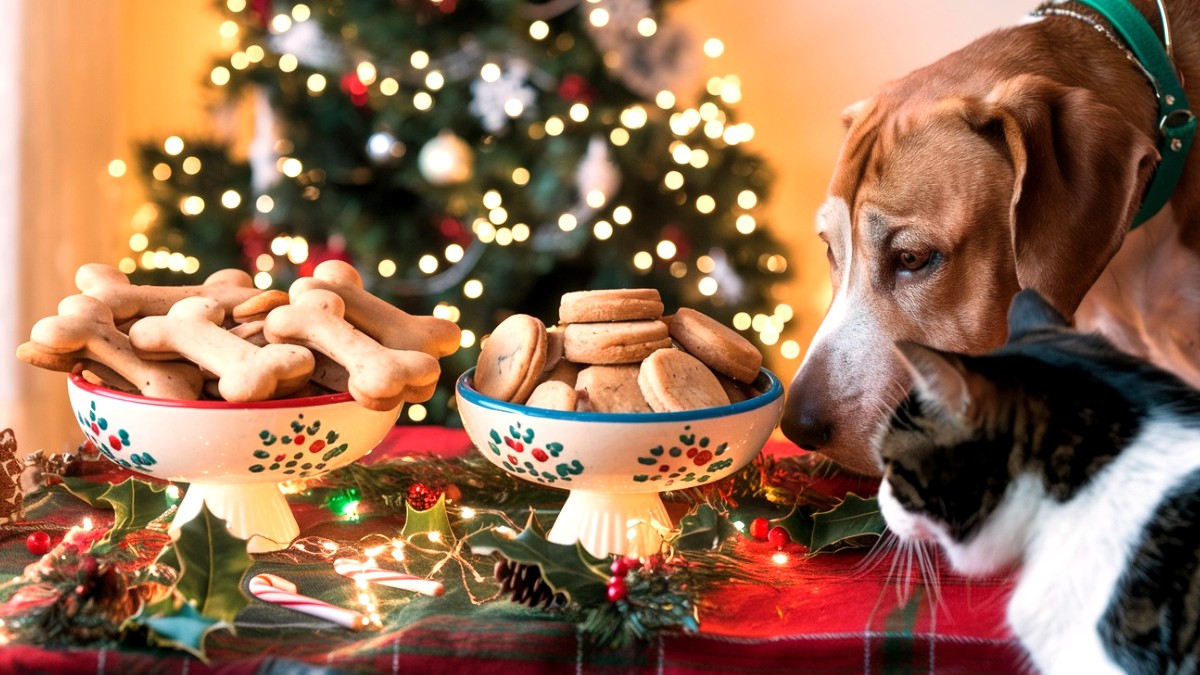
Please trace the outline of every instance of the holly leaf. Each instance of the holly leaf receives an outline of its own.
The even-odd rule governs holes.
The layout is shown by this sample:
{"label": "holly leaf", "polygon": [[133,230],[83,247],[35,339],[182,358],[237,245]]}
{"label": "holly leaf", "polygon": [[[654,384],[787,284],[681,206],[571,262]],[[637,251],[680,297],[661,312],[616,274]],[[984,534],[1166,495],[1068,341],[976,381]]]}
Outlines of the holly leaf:
{"label": "holly leaf", "polygon": [[185,651],[197,657],[204,663],[209,663],[203,646],[206,638],[212,631],[230,628],[228,623],[204,615],[189,603],[183,602],[175,613],[144,617],[141,622],[149,628],[148,640],[151,644]]}
{"label": "holly leaf", "polygon": [[848,493],[841,503],[829,510],[813,514],[812,535],[809,546],[810,554],[814,554],[828,548],[860,547],[868,544],[878,538],[886,528],[886,524],[880,512],[877,500],[873,498],[864,499],[853,493]]}
{"label": "holly leaf", "polygon": [[726,514],[720,513],[710,505],[701,503],[681,518],[678,533],[671,543],[680,550],[689,550],[718,549],[724,540],[738,532]]}
{"label": "holly leaf", "polygon": [[769,520],[771,527],[779,526],[784,528],[788,533],[791,541],[801,543],[812,543],[814,528],[814,521],[810,509],[801,509],[798,503],[793,505],[791,511],[786,515],[780,518]]}
{"label": "holly leaf", "polygon": [[546,540],[535,516],[531,513],[525,529],[514,536],[498,528],[485,529],[474,533],[469,540],[473,552],[484,555],[491,552],[498,552],[510,561],[528,565],[538,565],[543,580],[557,593],[563,593],[569,600],[586,606],[607,601],[608,561],[591,555],[578,543],[571,545],[553,543]]}
{"label": "holly leaf", "polygon": [[246,541],[231,534],[224,521],[213,515],[205,503],[196,517],[183,525],[174,547],[180,567],[180,574],[176,589],[205,616],[217,620],[232,622],[235,615],[249,602],[241,588],[243,578],[253,562],[246,550]]}
{"label": "holly leaf", "polygon": [[153,520],[163,515],[169,507],[166,494],[165,485],[157,486],[131,477],[119,484],[109,486],[105,492],[99,496],[98,501],[109,504],[114,512],[113,526],[105,538],[106,541],[119,541],[127,532],[143,529]]}
{"label": "holly leaf", "polygon": [[401,534],[407,541],[417,537],[429,538],[430,533],[436,532],[440,534],[438,540],[448,548],[455,539],[447,514],[444,493],[433,506],[425,510],[417,510],[406,502],[406,520]]}
{"label": "holly leaf", "polygon": [[93,481],[78,477],[64,477],[60,487],[75,497],[94,507],[103,508],[108,506],[100,502],[101,497],[112,487],[109,483]]}

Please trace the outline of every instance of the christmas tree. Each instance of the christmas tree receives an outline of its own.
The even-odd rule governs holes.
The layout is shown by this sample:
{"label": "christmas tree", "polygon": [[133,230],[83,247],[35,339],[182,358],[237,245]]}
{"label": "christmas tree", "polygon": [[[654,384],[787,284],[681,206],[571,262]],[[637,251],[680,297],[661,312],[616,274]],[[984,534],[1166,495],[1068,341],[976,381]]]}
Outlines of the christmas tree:
{"label": "christmas tree", "polygon": [[458,322],[464,331],[460,352],[443,360],[443,385],[428,405],[407,408],[408,421],[449,421],[454,377],[475,363],[480,338],[507,315],[522,311],[554,324],[562,292],[622,287],[657,287],[668,310],[691,306],[747,333],[770,355],[792,313],[771,291],[788,276],[786,256],[759,216],[771,183],[769,167],[743,145],[754,133],[733,111],[742,96],[737,76],[702,77],[702,54],[718,55],[720,41],[698,42],[653,0],[313,0],[225,0],[221,34],[238,42],[235,52],[218,57],[206,80],[228,101],[254,107],[254,135],[244,159],[227,142],[174,137],[146,144],[139,152],[150,201],[135,218],[130,255],[119,264],[138,283],[194,283],[218,268],[243,266],[261,288],[283,288],[327,258],[342,258],[356,265],[370,290],[411,313],[431,314]]}

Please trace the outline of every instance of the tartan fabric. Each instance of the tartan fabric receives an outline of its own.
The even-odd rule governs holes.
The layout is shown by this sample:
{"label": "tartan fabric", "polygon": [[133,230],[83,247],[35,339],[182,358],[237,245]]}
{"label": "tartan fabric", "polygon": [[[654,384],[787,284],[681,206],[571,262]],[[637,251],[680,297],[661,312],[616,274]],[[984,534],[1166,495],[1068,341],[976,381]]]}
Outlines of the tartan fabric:
{"label": "tartan fabric", "polygon": [[[702,597],[699,634],[667,636],[643,648],[619,651],[590,647],[578,638],[572,625],[554,614],[502,601],[472,605],[452,565],[445,568],[447,594],[437,599],[376,586],[385,626],[380,632],[355,633],[253,599],[238,616],[235,633],[216,632],[207,640],[208,664],[180,652],[127,648],[50,649],[11,644],[0,650],[0,673],[322,673],[326,672],[503,673],[784,673],[912,672],[917,673],[1006,673],[1022,671],[1022,652],[1004,626],[1004,608],[1011,585],[1007,579],[969,581],[940,569],[940,597],[932,598],[922,586],[913,587],[907,602],[901,601],[898,582],[889,580],[890,556],[841,553],[793,558],[785,565],[774,566],[767,543],[744,540],[742,553],[771,567],[769,584],[730,584]],[[111,517],[57,491],[44,491],[28,504],[31,521],[0,527],[0,574],[15,575],[36,558],[25,549],[25,536],[37,529],[60,534],[86,516],[104,525]],[[257,556],[252,573],[273,572],[291,579],[304,594],[352,607],[353,583],[335,574],[328,561],[284,552]],[[355,523],[342,522],[317,504],[292,502],[303,535],[354,543],[370,532],[396,533],[403,516],[378,513]],[[366,461],[380,461],[407,453],[438,452],[451,457],[470,451],[470,443],[460,430],[429,427],[399,428]],[[772,442],[766,452],[796,452],[788,443]],[[863,493],[863,482],[847,484]]]}

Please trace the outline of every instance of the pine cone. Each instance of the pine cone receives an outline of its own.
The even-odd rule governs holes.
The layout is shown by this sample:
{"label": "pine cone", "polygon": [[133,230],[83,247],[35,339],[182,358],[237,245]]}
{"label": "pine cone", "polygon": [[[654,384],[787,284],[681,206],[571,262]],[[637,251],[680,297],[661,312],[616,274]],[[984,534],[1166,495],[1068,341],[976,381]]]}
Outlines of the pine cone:
{"label": "pine cone", "polygon": [[500,558],[495,565],[494,576],[501,584],[501,594],[510,595],[513,602],[526,605],[532,608],[541,605],[544,610],[552,604],[565,604],[565,596],[556,593],[543,581],[539,568],[535,565],[527,565]]}

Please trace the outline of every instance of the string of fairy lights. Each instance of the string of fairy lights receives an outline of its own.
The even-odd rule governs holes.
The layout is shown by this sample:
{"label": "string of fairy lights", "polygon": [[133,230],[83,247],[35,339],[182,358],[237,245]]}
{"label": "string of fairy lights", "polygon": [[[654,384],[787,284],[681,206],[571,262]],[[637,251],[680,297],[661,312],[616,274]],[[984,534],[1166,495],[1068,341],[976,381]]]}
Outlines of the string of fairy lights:
{"label": "string of fairy lights", "polygon": [[[700,137],[732,146],[753,140],[755,128],[747,122],[731,123],[724,108],[711,100],[693,107],[682,107],[677,93],[665,88],[653,96],[653,105],[632,104],[620,111],[607,133],[607,141],[614,147],[625,146],[653,114],[666,115],[673,138],[666,149],[677,169],[667,171],[660,181],[666,190],[685,196],[699,214],[712,214],[719,206],[713,194],[688,194],[685,168],[702,169],[712,161],[708,151],[690,139]],[[348,94],[395,97],[407,91],[416,112],[431,111],[447,81],[472,78],[495,83],[514,65],[487,60],[468,73],[451,57],[439,57],[414,49],[403,72],[383,72],[376,64],[363,60],[353,67]],[[600,181],[596,186],[580,186],[580,203],[549,221],[563,234],[587,226],[597,241],[608,240],[618,228],[631,226],[637,216],[628,204],[612,203],[613,191]],[[123,273],[160,268],[192,275],[202,267],[197,257],[162,246],[151,248],[147,232],[160,216],[156,205],[147,202],[137,209],[130,222],[129,253],[118,262]],[[647,274],[656,264],[666,264],[669,273],[679,280],[696,273],[695,289],[701,296],[714,296],[721,291],[720,261],[705,252],[683,261],[676,243],[664,236],[653,249],[631,251],[629,261],[634,270]],[[537,237],[540,225],[516,220],[499,188],[484,190],[469,229],[478,245],[504,247],[524,244]],[[422,171],[432,182],[452,185],[470,178],[472,149],[449,130],[422,148]],[[764,346],[775,347],[782,359],[795,360],[802,354],[798,341],[781,337],[794,315],[792,305],[780,301],[770,313],[737,312],[732,327],[752,335]],[[565,116],[555,114],[529,121],[531,107],[516,94],[503,102],[503,113],[509,120],[526,119],[525,131],[534,141],[567,133],[572,125],[587,121],[594,111],[586,102],[572,103]],[[230,84],[234,72],[253,67],[269,57],[263,44],[240,45],[241,27],[236,20],[224,20],[218,27],[222,48],[229,51],[228,60],[212,68],[208,78],[216,88]],[[274,271],[283,260],[297,266],[309,259],[309,242],[302,236],[279,234],[252,263],[255,286],[266,289],[274,283]],[[183,196],[177,207],[184,216],[195,216],[210,208],[235,209],[250,199],[257,213],[266,216],[275,209],[275,200],[267,194],[249,195],[230,188],[222,193],[218,204],[210,204],[198,195]],[[468,247],[452,242],[442,249],[421,254],[416,268],[428,278],[469,262]],[[744,236],[759,229],[760,195],[750,188],[738,192],[733,227]],[[268,19],[268,36],[280,37],[315,19],[308,4],[298,4]],[[742,99],[741,80],[734,75],[708,77],[705,89],[725,106],[736,106]],[[275,169],[284,178],[297,179],[308,170],[298,158],[289,156],[291,142],[281,138],[274,141]],[[162,146],[167,156],[182,157],[177,169],[193,176],[203,170],[200,158],[189,155],[182,137],[170,136]],[[318,97],[338,88],[324,74],[312,72],[304,82],[309,96]],[[757,258],[758,269],[772,274],[787,271],[788,259],[777,253],[764,253]],[[459,286],[465,304],[488,293],[483,280],[466,275]],[[396,141],[383,133],[368,138],[367,152],[382,155],[396,151]],[[590,25],[601,30],[613,19],[608,9],[599,5],[585,9]],[[547,20],[531,19],[527,30],[534,41],[553,40]],[[458,322],[465,309],[444,301],[434,309],[434,316]],[[299,56],[284,51],[274,67],[288,74],[302,67]],[[518,165],[509,176],[513,190],[530,184],[530,169]],[[703,41],[703,55],[714,60],[723,54],[726,46],[715,37]],[[382,258],[374,271],[385,280],[400,272],[396,260]],[[647,16],[635,24],[638,35],[653,37],[660,25]],[[156,181],[169,181],[175,168],[160,162],[150,172]],[[112,159],[107,170],[112,178],[124,178],[129,169],[122,159]],[[226,8],[235,15],[247,11],[247,0],[226,0]],[[463,329],[461,347],[474,347],[481,336]],[[621,55],[611,50],[604,53],[605,64],[616,66]],[[776,284],[771,294],[783,298],[783,284]],[[580,4],[596,4],[600,0],[581,0]]]}

